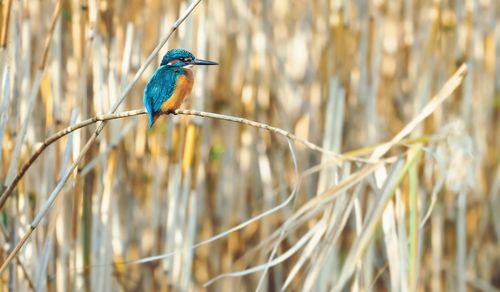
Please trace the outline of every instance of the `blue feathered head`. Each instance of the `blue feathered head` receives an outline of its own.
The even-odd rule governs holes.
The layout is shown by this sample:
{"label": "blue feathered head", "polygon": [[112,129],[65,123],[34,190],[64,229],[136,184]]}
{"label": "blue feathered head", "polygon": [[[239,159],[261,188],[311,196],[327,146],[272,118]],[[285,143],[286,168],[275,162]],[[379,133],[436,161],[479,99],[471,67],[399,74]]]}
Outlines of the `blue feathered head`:
{"label": "blue feathered head", "polygon": [[210,61],[202,60],[198,59],[190,52],[186,50],[182,49],[171,49],[164,55],[162,59],[161,66],[168,65],[168,66],[183,67],[191,65],[217,65],[218,63]]}

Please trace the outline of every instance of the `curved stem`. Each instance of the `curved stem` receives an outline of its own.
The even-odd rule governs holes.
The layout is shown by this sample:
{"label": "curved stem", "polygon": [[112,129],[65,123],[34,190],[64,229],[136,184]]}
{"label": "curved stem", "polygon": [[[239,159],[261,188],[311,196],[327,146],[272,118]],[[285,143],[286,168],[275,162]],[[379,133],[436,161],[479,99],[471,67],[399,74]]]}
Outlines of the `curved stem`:
{"label": "curved stem", "polygon": [[[49,146],[53,143],[72,132],[95,123],[134,116],[143,115],[147,113],[145,109],[138,109],[114,114],[107,114],[93,117],[61,130],[47,138],[41,145],[23,165],[14,178],[11,184],[6,187],[0,197],[0,211],[4,206],[6,201],[27,171],[31,166],[45,150]],[[201,111],[182,109],[176,109],[175,114],[196,116],[221,120],[242,124],[266,130],[285,137],[301,144],[312,150],[320,152],[333,158],[339,161],[346,160],[352,160],[364,162],[369,162],[362,159],[344,156],[325,149],[315,144],[303,139],[298,138],[293,134],[280,128],[274,127],[266,124],[243,118]]]}

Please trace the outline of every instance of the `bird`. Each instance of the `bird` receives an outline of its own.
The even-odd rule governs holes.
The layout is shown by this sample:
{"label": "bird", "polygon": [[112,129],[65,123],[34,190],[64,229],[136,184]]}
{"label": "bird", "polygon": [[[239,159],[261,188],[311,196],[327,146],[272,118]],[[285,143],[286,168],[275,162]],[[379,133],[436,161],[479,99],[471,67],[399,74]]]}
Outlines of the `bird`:
{"label": "bird", "polygon": [[179,108],[183,101],[191,92],[194,81],[192,67],[196,65],[218,65],[218,63],[211,61],[198,59],[190,52],[183,49],[176,48],[168,51],[163,57],[160,65],[149,80],[145,87],[143,101],[149,117],[149,127],[150,129],[161,114],[175,114],[175,110]]}

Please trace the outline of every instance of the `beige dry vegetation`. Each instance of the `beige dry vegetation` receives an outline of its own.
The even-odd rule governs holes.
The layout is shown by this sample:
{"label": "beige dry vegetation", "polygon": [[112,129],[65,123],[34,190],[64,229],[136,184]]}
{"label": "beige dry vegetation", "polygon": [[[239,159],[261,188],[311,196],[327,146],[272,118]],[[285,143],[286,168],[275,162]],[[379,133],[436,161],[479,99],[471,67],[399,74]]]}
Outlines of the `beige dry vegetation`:
{"label": "beige dry vegetation", "polygon": [[[256,291],[386,291],[494,291],[500,289],[500,4],[495,1],[406,1],[266,0],[260,1],[96,0],[0,1],[0,179],[2,183],[0,227],[1,290],[76,291]],[[196,69],[196,83],[191,97],[177,116],[164,116],[149,130],[142,106],[142,91],[164,52],[173,47],[187,48],[201,58],[218,61],[220,66]]]}

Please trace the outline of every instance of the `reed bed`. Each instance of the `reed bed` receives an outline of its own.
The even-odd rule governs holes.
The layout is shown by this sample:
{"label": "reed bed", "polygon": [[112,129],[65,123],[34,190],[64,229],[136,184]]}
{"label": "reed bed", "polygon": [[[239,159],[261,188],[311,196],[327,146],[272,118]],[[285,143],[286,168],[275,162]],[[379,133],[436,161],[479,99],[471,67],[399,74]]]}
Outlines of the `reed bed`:
{"label": "reed bed", "polygon": [[[380,291],[498,291],[500,285],[500,5],[494,1],[284,1],[187,1],[78,1],[74,0],[26,1],[0,0],[0,177],[2,194],[0,198],[0,284],[2,291]],[[164,116],[149,130],[141,99],[144,86],[168,48],[186,48],[200,58],[218,61],[219,67],[197,68],[194,91],[176,115]]]}

